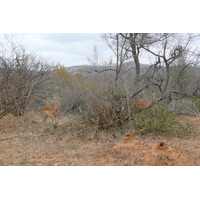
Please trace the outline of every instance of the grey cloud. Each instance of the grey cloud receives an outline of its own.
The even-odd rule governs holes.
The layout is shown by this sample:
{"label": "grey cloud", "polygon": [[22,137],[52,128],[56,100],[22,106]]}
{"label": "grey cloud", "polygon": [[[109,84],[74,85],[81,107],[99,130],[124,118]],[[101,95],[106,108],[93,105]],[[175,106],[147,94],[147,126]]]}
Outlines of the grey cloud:
{"label": "grey cloud", "polygon": [[[58,62],[67,66],[86,64],[88,64],[87,56],[88,57],[92,56],[93,46],[97,45],[103,56],[109,53],[107,46],[103,43],[101,39],[100,34],[96,33],[33,33],[33,34],[29,33],[24,35],[24,43],[27,49],[31,51],[35,52],[44,57],[56,62]],[[3,36],[0,34],[0,38]],[[20,34],[15,34],[18,36]]]}
{"label": "grey cloud", "polygon": [[54,41],[60,43],[68,43],[76,41],[76,42],[87,41],[95,40],[100,39],[100,34],[94,33],[49,33],[47,34],[39,34],[41,38],[46,39],[44,40]]}

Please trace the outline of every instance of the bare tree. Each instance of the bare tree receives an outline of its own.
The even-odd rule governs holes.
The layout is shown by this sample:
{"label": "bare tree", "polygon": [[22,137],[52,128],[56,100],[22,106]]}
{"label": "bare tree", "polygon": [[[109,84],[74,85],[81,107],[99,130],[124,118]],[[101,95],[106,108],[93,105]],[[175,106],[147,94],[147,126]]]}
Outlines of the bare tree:
{"label": "bare tree", "polygon": [[0,55],[0,117],[2,117],[8,113],[12,113],[15,115],[22,115],[32,103],[35,105],[37,98],[44,98],[47,91],[51,86],[50,75],[53,64],[48,62],[36,55],[32,53],[28,53],[24,47],[20,44],[15,43],[10,37],[6,44],[1,44]]}
{"label": "bare tree", "polygon": [[100,63],[99,62],[99,54],[96,46],[94,46],[92,58],[88,58],[88,60],[92,66],[93,68],[92,74],[93,72],[98,73],[109,72],[114,72],[115,74],[114,73],[115,79],[114,77],[115,85],[117,86],[119,81],[122,79],[123,74],[127,72],[127,69],[124,64],[129,60],[130,56],[129,50],[130,46],[124,38],[119,35],[121,34],[104,33],[106,34],[102,34],[102,38],[104,42],[105,42],[112,52],[113,54],[108,61],[104,60]]}
{"label": "bare tree", "polygon": [[135,91],[137,91],[140,87],[140,83],[142,79],[141,74],[141,61],[140,63],[141,52],[143,48],[143,45],[148,45],[153,43],[155,39],[153,35],[152,34],[144,33],[119,33],[122,38],[124,38],[129,45],[129,47],[128,51],[131,52],[132,57],[134,62],[135,72],[134,83],[135,87]]}
{"label": "bare tree", "polygon": [[[142,80],[146,80],[145,79],[153,85],[157,87],[163,99],[170,97],[170,93],[172,93],[170,86],[170,80],[172,76],[172,71],[174,66],[179,62],[179,65],[181,59],[185,61],[181,63],[182,69],[179,75],[183,74],[186,69],[192,66],[197,66],[199,63],[199,55],[198,50],[193,42],[199,38],[199,34],[189,34],[155,33],[120,33],[120,35],[126,39],[130,44],[132,55],[135,65],[136,71],[134,80],[137,91]],[[141,67],[140,58],[142,57],[141,52],[145,53],[149,57],[151,62],[147,71],[143,74],[141,74]],[[169,104],[170,99],[166,100]]]}

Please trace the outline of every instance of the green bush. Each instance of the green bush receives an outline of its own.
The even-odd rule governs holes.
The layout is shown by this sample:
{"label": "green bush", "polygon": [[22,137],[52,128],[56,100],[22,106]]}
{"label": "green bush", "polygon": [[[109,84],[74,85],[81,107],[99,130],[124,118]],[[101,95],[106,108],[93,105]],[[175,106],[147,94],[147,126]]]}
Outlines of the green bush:
{"label": "green bush", "polygon": [[195,108],[199,111],[197,112],[200,112],[200,98],[196,97],[193,97],[193,100]]}
{"label": "green bush", "polygon": [[168,135],[172,136],[172,135],[181,137],[189,135],[193,132],[195,131],[195,129],[193,125],[189,123],[184,124],[178,121],[175,114],[167,110],[166,108],[157,106],[151,108],[147,110],[143,110],[139,112],[134,113],[134,117],[133,118],[132,123],[135,128],[139,133],[144,134],[153,133],[161,135]]}

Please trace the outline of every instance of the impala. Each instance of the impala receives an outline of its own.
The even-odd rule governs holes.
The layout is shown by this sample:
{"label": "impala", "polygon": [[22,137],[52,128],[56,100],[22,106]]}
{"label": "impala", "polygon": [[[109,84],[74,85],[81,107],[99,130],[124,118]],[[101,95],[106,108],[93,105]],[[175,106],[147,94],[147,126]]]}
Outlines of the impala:
{"label": "impala", "polygon": [[150,104],[151,106],[154,101],[156,96],[155,92],[154,92],[152,93],[151,94],[151,100],[143,100],[139,99],[134,102],[135,106],[139,108],[146,108],[150,106]]}
{"label": "impala", "polygon": [[48,116],[52,116],[53,117],[53,121],[56,122],[58,111],[58,104],[59,100],[57,97],[55,100],[55,105],[53,106],[44,106],[42,109],[43,115],[43,119],[45,123],[48,118]]}

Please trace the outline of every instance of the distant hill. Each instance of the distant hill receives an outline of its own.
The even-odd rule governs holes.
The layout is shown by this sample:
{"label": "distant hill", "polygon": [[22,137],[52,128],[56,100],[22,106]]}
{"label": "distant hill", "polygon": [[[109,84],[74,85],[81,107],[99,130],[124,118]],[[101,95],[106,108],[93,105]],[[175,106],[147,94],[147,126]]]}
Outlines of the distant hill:
{"label": "distant hill", "polygon": [[[79,72],[77,71],[82,71],[87,73],[91,73],[94,69],[100,71],[106,68],[109,68],[108,66],[98,66],[94,68],[93,66],[89,65],[75,65],[77,66],[66,67],[66,69],[68,72],[73,74]],[[127,70],[132,68],[133,70],[135,66],[134,62],[128,62],[124,64],[125,69]],[[143,69],[146,71],[145,69],[148,69],[149,67],[149,65],[145,64],[141,64],[141,69]],[[115,68],[113,67],[115,66],[111,67],[110,68]]]}
{"label": "distant hill", "polygon": [[[66,69],[69,73],[74,74],[75,74],[80,71],[85,72],[83,73],[89,74],[94,73],[98,71],[103,71],[104,69],[113,68],[114,70],[114,66],[112,67],[104,66],[100,66],[94,67],[90,65],[75,65],[77,66],[66,67]],[[136,73],[135,72],[135,66],[134,62],[128,62],[124,64],[124,71],[126,71],[132,74]],[[146,73],[150,66],[151,65],[145,64],[141,64],[141,75]],[[196,67],[192,67],[192,71],[195,72],[196,75],[200,75],[200,66]],[[161,66],[160,71],[162,73],[166,73],[162,70],[166,69],[164,67],[162,68]],[[105,71],[108,73],[114,73],[114,71]],[[154,70],[153,67],[152,70]],[[172,69],[173,71],[173,66]]]}
{"label": "distant hill", "polygon": [[77,66],[66,67],[66,69],[68,72],[73,74],[79,71],[80,69],[80,71],[84,71],[88,70],[92,68],[92,66],[88,65],[75,65]]}

